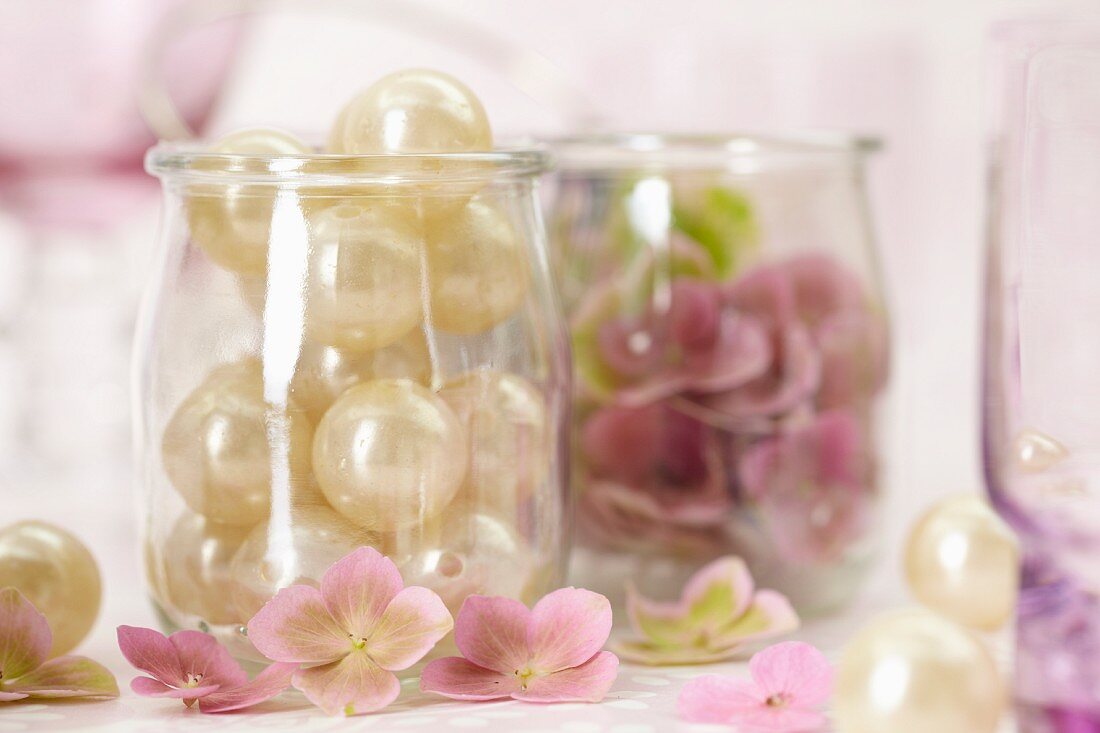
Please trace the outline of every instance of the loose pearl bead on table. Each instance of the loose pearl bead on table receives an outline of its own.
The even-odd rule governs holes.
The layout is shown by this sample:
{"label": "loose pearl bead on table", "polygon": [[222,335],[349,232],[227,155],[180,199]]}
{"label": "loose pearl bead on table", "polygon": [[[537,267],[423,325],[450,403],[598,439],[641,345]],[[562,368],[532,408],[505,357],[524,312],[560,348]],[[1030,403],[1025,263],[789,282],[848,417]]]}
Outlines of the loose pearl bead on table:
{"label": "loose pearl bead on table", "polygon": [[887,613],[870,623],[847,644],[839,665],[835,695],[837,733],[991,733],[996,730],[1005,702],[1005,690],[994,662],[982,644],[967,631],[945,619],[925,610],[907,610]]}
{"label": "loose pearl bead on table", "polygon": [[284,418],[287,428],[281,437],[286,443],[282,448],[289,457],[290,492],[307,491],[312,426],[302,411],[293,406],[287,412],[276,415],[272,406],[265,402],[262,369],[259,361],[250,359],[216,368],[179,406],[165,429],[162,444],[164,468],[171,482],[192,510],[215,521],[233,525],[253,526],[267,515],[271,500],[272,456],[271,436],[280,431],[267,429],[272,418]]}
{"label": "loose pearl bead on table", "polygon": [[485,331],[512,315],[523,302],[528,286],[526,255],[522,243],[507,216],[487,201],[475,199],[452,215],[428,220],[426,227],[429,285],[431,296],[431,325],[444,331],[461,334],[473,334]]}
{"label": "loose pearl bead on table", "polygon": [[306,321],[307,330],[312,337],[330,346],[353,351],[365,351],[393,344],[420,323],[422,316],[421,254],[423,241],[413,214],[404,207],[376,203],[372,205],[341,204],[324,210],[311,219]]}
{"label": "loose pearl bead on table", "polygon": [[915,598],[928,607],[964,625],[981,630],[992,631],[1002,627],[1011,617],[1015,607],[1019,568],[1019,554],[1016,540],[1011,530],[994,512],[983,498],[976,495],[960,495],[941,501],[921,518],[911,532],[904,553],[906,579]]}
{"label": "loose pearl bead on table", "polygon": [[[256,275],[265,273],[275,190],[270,187],[209,184],[193,185],[186,200],[188,221],[192,239],[215,263],[232,271]],[[209,152],[216,154],[263,155],[288,155],[309,153],[309,147],[290,134],[270,128],[251,128],[229,134],[213,145]]]}
{"label": "loose pearl bead on table", "polygon": [[92,627],[99,611],[101,599],[101,580],[95,560],[80,540],[61,528],[39,521],[23,521],[0,529],[0,587],[15,587],[45,616],[53,635],[50,657],[68,653],[83,640]]}
{"label": "loose pearl bead on table", "polygon": [[422,523],[441,512],[454,497],[467,471],[466,437],[463,428],[449,406],[439,396],[410,380],[382,379],[348,388],[331,406],[317,428],[313,448],[313,471],[329,503],[340,513],[367,529],[390,531]]}

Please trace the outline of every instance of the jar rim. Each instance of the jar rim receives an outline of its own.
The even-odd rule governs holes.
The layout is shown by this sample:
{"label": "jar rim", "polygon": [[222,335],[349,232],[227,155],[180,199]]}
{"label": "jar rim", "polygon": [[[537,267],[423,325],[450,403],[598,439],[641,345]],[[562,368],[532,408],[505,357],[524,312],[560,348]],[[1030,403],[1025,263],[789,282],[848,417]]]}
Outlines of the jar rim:
{"label": "jar rim", "polygon": [[145,157],[145,171],[159,178],[209,183],[239,183],[281,185],[337,186],[350,183],[396,185],[408,183],[442,183],[498,179],[533,178],[548,170],[550,157],[544,146],[535,144],[498,147],[485,152],[374,154],[340,154],[317,152],[286,154],[234,154],[209,152],[204,141],[170,142],[162,141],[148,150]]}
{"label": "jar rim", "polygon": [[659,168],[719,169],[748,164],[754,167],[786,166],[838,158],[862,159],[865,155],[882,149],[882,140],[874,136],[828,131],[808,131],[797,134],[717,133],[683,133],[613,132],[572,135],[544,140],[551,151],[554,166],[561,170],[626,169],[642,167]]}

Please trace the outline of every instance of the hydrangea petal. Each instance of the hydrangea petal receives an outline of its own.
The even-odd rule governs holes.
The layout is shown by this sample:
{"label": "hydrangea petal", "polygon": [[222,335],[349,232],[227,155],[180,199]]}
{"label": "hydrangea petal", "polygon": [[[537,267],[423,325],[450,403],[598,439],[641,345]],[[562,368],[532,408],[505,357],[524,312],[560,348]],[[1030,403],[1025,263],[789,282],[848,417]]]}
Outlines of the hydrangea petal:
{"label": "hydrangea petal", "polygon": [[526,665],[530,656],[527,636],[532,612],[520,601],[502,596],[492,597],[475,595],[467,597],[460,610],[455,627],[455,641],[459,650],[465,658],[474,664],[499,673],[510,674]]}
{"label": "hydrangea petal", "polygon": [[684,685],[678,699],[678,711],[681,717],[690,722],[707,723],[731,723],[735,717],[763,704],[767,698],[755,684],[749,681],[724,675],[711,674],[698,677],[691,680]]}
{"label": "hydrangea petal", "polygon": [[366,649],[375,662],[384,669],[392,671],[403,670],[420,660],[453,628],[454,622],[442,600],[436,593],[426,588],[414,586],[401,590],[387,606],[367,642]]}
{"label": "hydrangea petal", "polygon": [[17,693],[0,691],[0,702],[9,702],[24,699],[30,696],[25,693]]}
{"label": "hydrangea petal", "polygon": [[682,372],[693,391],[714,392],[737,388],[764,374],[773,359],[772,348],[766,331],[762,324],[754,318],[728,311],[721,314],[715,343],[708,349],[701,352],[688,352]]}
{"label": "hydrangea petal", "polygon": [[178,649],[166,636],[152,629],[122,625],[117,628],[117,640],[123,656],[136,668],[149,674],[166,685],[180,687],[185,684]]}
{"label": "hydrangea petal", "polygon": [[270,665],[252,680],[232,689],[216,691],[201,698],[199,704],[202,713],[216,713],[233,711],[253,706],[276,696],[289,687],[294,673],[299,667],[294,663],[275,663]]}
{"label": "hydrangea petal", "polygon": [[420,689],[425,692],[436,693],[452,699],[470,701],[485,701],[508,697],[519,690],[519,679],[514,673],[504,673],[485,668],[460,657],[448,657],[431,661],[423,670],[420,680]]}
{"label": "hydrangea petal", "polygon": [[797,629],[800,624],[800,619],[786,597],[778,592],[769,590],[761,590],[755,594],[749,607],[740,615],[719,629],[709,643],[716,649],[726,648],[762,639],[789,633]]}
{"label": "hydrangea petal", "polygon": [[743,646],[737,645],[727,648],[702,647],[691,645],[674,646],[658,645],[639,640],[618,641],[612,645],[613,651],[626,661],[651,666],[692,665],[713,663],[733,659],[743,654]]}
{"label": "hydrangea petal", "polygon": [[334,563],[325,573],[321,582],[321,592],[326,606],[340,629],[358,638],[367,638],[386,608],[405,585],[394,562],[371,547],[361,547]]}
{"label": "hydrangea petal", "polygon": [[618,658],[610,652],[600,651],[582,665],[567,668],[545,675],[537,675],[529,680],[526,688],[512,693],[514,698],[528,702],[546,703],[567,702],[598,702],[606,696],[616,678],[619,664]]}
{"label": "hydrangea petal", "polygon": [[834,669],[822,652],[810,644],[793,641],[774,645],[754,656],[749,664],[750,673],[758,685],[772,694],[782,694],[800,707],[809,708],[822,706],[828,702],[833,690]]}
{"label": "hydrangea petal", "polygon": [[222,688],[235,687],[246,683],[248,679],[247,675],[240,665],[212,635],[193,630],[181,630],[168,637],[170,643],[177,649],[181,670],[185,678],[196,675],[206,685],[217,685]]}
{"label": "hydrangea petal", "polygon": [[8,587],[0,590],[0,673],[6,679],[17,678],[40,666],[47,658],[52,642],[52,635],[45,617],[16,588]]}
{"label": "hydrangea petal", "polygon": [[357,651],[347,655],[338,661],[319,666],[300,669],[293,674],[293,684],[314,704],[330,715],[354,715],[368,713],[384,708],[396,699],[400,692],[400,683],[394,674],[381,668],[365,652]]}
{"label": "hydrangea petal", "polygon": [[305,585],[294,585],[279,591],[247,624],[249,639],[264,656],[275,661],[314,664],[331,662],[339,659],[352,648],[348,633],[339,627],[325,603],[320,590]]}
{"label": "hydrangea petal", "polygon": [[827,720],[824,714],[818,711],[793,708],[760,706],[735,715],[735,722],[744,729],[753,731],[753,733],[815,733],[823,730]]}
{"label": "hydrangea petal", "polygon": [[532,608],[527,637],[530,653],[529,666],[537,672],[551,672],[580,665],[594,656],[608,640],[612,624],[612,609],[606,597],[588,590],[570,587],[555,590],[543,598]]}
{"label": "hydrangea petal", "polygon": [[22,693],[37,698],[61,698],[70,697],[111,698],[118,697],[119,693],[117,682],[109,670],[93,660],[79,656],[64,656],[49,660],[30,672],[5,684],[6,691],[17,693]]}
{"label": "hydrangea petal", "polygon": [[158,680],[140,676],[131,680],[130,686],[132,691],[139,695],[149,697],[161,697],[181,699],[188,701],[216,692],[219,688],[217,684],[193,687],[171,687]]}

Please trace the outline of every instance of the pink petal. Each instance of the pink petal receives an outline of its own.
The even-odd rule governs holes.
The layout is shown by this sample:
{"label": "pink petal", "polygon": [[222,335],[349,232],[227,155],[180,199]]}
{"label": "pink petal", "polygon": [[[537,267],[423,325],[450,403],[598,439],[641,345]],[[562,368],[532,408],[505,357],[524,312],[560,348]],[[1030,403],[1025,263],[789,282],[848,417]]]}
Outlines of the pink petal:
{"label": "pink petal", "polygon": [[798,315],[804,322],[813,326],[832,315],[847,311],[862,310],[865,306],[862,284],[855,274],[832,257],[822,253],[808,253],[790,259],[782,265],[788,276],[793,287]]}
{"label": "pink petal", "polygon": [[420,689],[425,692],[436,693],[452,699],[471,701],[484,701],[508,697],[520,689],[518,678],[514,673],[502,673],[479,666],[461,657],[448,657],[434,660],[424,667],[420,680]]}
{"label": "pink petal", "polygon": [[764,320],[769,327],[777,329],[785,329],[793,323],[796,316],[795,293],[790,277],[781,268],[770,265],[756,268],[735,281],[728,290],[726,301],[739,311]]}
{"label": "pink petal", "polygon": [[0,691],[0,702],[7,702],[24,699],[29,697],[26,693],[15,693]]}
{"label": "pink petal", "polygon": [[338,626],[324,601],[320,590],[305,585],[296,585],[280,590],[247,624],[249,639],[264,656],[275,661],[312,664],[332,662],[340,659],[352,649],[349,634]]}
{"label": "pink petal", "polygon": [[609,652],[601,651],[581,665],[567,668],[544,675],[537,675],[529,680],[526,689],[513,692],[512,697],[528,702],[546,703],[569,702],[598,702],[603,699],[616,679],[619,663],[618,657]]}
{"label": "pink petal", "polygon": [[740,728],[748,733],[808,733],[822,730],[828,720],[822,712],[786,707],[760,705],[756,708],[747,710],[734,716],[733,720]]}
{"label": "pink petal", "polygon": [[62,656],[47,661],[34,670],[18,678],[5,682],[6,690],[13,693],[25,694],[35,698],[65,698],[70,697],[111,698],[118,697],[119,691],[115,678],[105,667],[88,658],[76,656]]}
{"label": "pink petal", "polygon": [[162,697],[193,700],[215,692],[220,688],[217,684],[192,687],[171,687],[157,680],[146,677],[137,677],[131,680],[130,686],[132,691],[139,695],[149,697]]}
{"label": "pink petal", "polygon": [[413,586],[404,589],[397,594],[386,608],[367,641],[366,650],[375,662],[384,669],[394,671],[406,669],[424,657],[454,626],[453,620],[441,598],[428,588]]}
{"label": "pink petal", "polygon": [[678,710],[681,717],[689,722],[710,723],[729,723],[737,721],[735,716],[743,715],[746,711],[766,705],[766,695],[754,684],[750,681],[726,675],[709,674],[694,678],[685,684],[678,699]]}
{"label": "pink petal", "polygon": [[796,630],[800,625],[800,620],[796,612],[786,597],[780,593],[770,590],[761,590],[754,595],[750,605],[743,614],[716,631],[709,644],[711,649],[715,650],[740,646],[746,643],[789,633]]}
{"label": "pink petal", "polygon": [[364,651],[356,650],[338,661],[320,666],[301,669],[294,673],[293,684],[313,703],[330,715],[354,715],[372,712],[384,708],[396,699],[400,692],[400,683],[394,674],[381,668]]}
{"label": "pink petal", "polygon": [[801,642],[792,641],[774,645],[754,655],[749,666],[751,675],[758,685],[770,695],[782,695],[787,698],[789,707],[812,708],[826,704],[832,693],[834,670],[824,654],[812,645]]}
{"label": "pink petal", "polygon": [[636,640],[613,642],[612,649],[622,660],[652,666],[708,664],[732,659],[742,655],[741,646],[717,649],[713,649],[696,646],[662,646]]}
{"label": "pink petal", "polygon": [[777,360],[770,372],[741,387],[728,392],[710,396],[701,401],[709,408],[738,419],[777,415],[789,411],[812,395],[820,383],[821,359],[806,330],[800,326],[793,326],[784,332],[778,342]]}
{"label": "pink petal", "polygon": [[612,624],[612,610],[607,598],[591,591],[569,587],[554,591],[542,598],[532,609],[527,638],[530,655],[529,666],[537,672],[551,672],[581,665],[594,656],[608,640]]}
{"label": "pink petal", "polygon": [[580,439],[581,450],[593,470],[604,476],[609,476],[633,485],[645,481],[653,470],[660,454],[661,436],[664,429],[663,411],[657,406],[637,408],[612,406],[595,411],[585,422],[581,430]]}
{"label": "pink petal", "polygon": [[736,388],[763,374],[772,362],[773,354],[767,331],[757,319],[726,310],[720,317],[718,334],[714,344],[704,352],[688,352],[682,372],[694,391],[714,392]]}
{"label": "pink petal", "polygon": [[527,637],[532,612],[520,601],[500,596],[491,597],[474,595],[467,598],[460,609],[455,628],[455,642],[463,656],[475,665],[504,674],[511,674],[526,665],[530,656]]}
{"label": "pink petal", "polygon": [[39,667],[47,658],[52,642],[52,635],[45,617],[13,586],[0,590],[0,674],[6,679],[17,678]]}
{"label": "pink petal", "polygon": [[193,677],[200,679],[206,685],[217,685],[223,689],[238,686],[247,682],[248,678],[241,666],[213,636],[195,630],[184,630],[173,633],[168,639],[178,652],[180,667],[185,679]]}
{"label": "pink petal", "polygon": [[649,319],[619,317],[611,319],[597,327],[596,336],[599,353],[605,363],[609,367],[620,377],[635,379],[642,378],[655,372],[661,367],[665,344],[658,340]]}
{"label": "pink petal", "polygon": [[299,668],[296,663],[273,663],[252,680],[232,689],[218,691],[201,698],[199,704],[202,713],[216,713],[233,711],[253,706],[276,696],[289,687],[294,673]]}
{"label": "pink petal", "polygon": [[321,591],[325,604],[337,626],[345,632],[357,638],[367,638],[387,606],[404,586],[400,573],[392,561],[371,547],[361,547],[333,564],[322,578]]}
{"label": "pink petal", "polygon": [[735,556],[727,556],[713,561],[702,568],[691,577],[685,586],[682,595],[682,602],[689,608],[694,608],[707,601],[708,596],[713,595],[716,587],[729,588],[732,592],[728,607],[729,614],[718,620],[723,621],[742,615],[748,607],[752,599],[754,584],[752,576],[743,560]]}
{"label": "pink petal", "polygon": [[136,668],[149,674],[166,685],[181,687],[185,684],[177,647],[162,634],[152,629],[122,625],[117,628],[117,637],[120,650],[126,659]]}

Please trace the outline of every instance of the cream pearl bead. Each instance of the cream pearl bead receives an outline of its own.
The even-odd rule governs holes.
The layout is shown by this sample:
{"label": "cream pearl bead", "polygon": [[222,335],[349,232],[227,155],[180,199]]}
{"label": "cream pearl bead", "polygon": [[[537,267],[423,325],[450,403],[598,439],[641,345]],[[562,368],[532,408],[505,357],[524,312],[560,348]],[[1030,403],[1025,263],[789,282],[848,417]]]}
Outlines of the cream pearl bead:
{"label": "cream pearl bead", "polygon": [[415,223],[409,220],[409,212],[402,207],[379,203],[365,206],[342,204],[323,210],[311,220],[306,319],[307,330],[312,337],[330,346],[353,351],[365,351],[389,345],[408,333],[422,320],[421,250],[422,238]]}
{"label": "cream pearl bead", "polygon": [[317,423],[339,395],[354,385],[378,378],[407,378],[424,385],[430,384],[433,371],[432,360],[423,329],[415,328],[398,341],[380,349],[364,352],[349,352],[315,342],[308,342],[303,345],[291,386],[291,393],[296,403],[302,406],[313,421]]}
{"label": "cream pearl bead", "polygon": [[464,501],[477,508],[485,508],[504,518],[517,518],[523,503],[530,499],[547,475],[550,451],[545,397],[531,384],[516,374],[480,370],[466,374],[448,382],[438,393],[451,407],[466,429],[469,446],[469,468],[462,494]]}
{"label": "cream pearl bead", "polygon": [[981,497],[974,495],[959,495],[941,501],[921,518],[910,533],[904,553],[906,578],[913,594],[919,602],[965,626],[987,631],[999,629],[1010,619],[1014,611],[1018,585],[1019,553],[1016,539],[1012,532]]}
{"label": "cream pearl bead", "polygon": [[280,521],[270,520],[253,528],[232,559],[230,570],[233,585],[229,591],[240,619],[248,620],[281,589],[296,584],[318,585],[325,572],[333,563],[362,546],[380,546],[379,537],[355,526],[327,506],[292,507],[289,517]]}
{"label": "cream pearl bead", "polygon": [[313,445],[314,472],[324,494],[335,509],[359,525],[373,530],[388,531],[419,524],[439,513],[452,500],[464,478],[467,467],[466,437],[457,417],[441,398],[413,381],[388,379],[368,382],[348,389],[333,403],[318,426]]}
{"label": "cream pearl bead", "polygon": [[159,589],[162,605],[169,614],[175,611],[199,617],[209,625],[238,624],[248,619],[239,615],[229,592],[231,585],[230,563],[250,532],[250,528],[216,523],[199,514],[185,512],[177,521],[163,546],[146,548],[152,557],[153,587]]}
{"label": "cream pearl bead", "polygon": [[15,587],[45,616],[53,636],[50,657],[61,655],[72,650],[86,637],[97,617],[101,601],[101,579],[95,560],[83,543],[70,533],[58,527],[40,521],[22,521],[0,529],[0,587]]}
{"label": "cream pearl bead", "polygon": [[[186,201],[187,215],[192,240],[218,265],[239,273],[259,274],[266,270],[267,253],[275,194],[273,187],[209,184],[204,183],[190,187]],[[269,128],[251,128],[230,133],[215,143],[209,151],[215,154],[259,155],[292,155],[310,153],[309,147],[289,133]]]}
{"label": "cream pearl bead", "polygon": [[838,671],[834,713],[839,733],[992,733],[997,729],[1005,699],[1005,691],[996,666],[983,646],[971,634],[947,620],[923,610],[907,610],[886,614],[873,621],[852,639],[843,652]]}
{"label": "cream pearl bead", "polygon": [[467,86],[448,74],[428,69],[410,69],[388,74],[352,100],[337,118],[337,127],[330,138],[330,145],[339,146],[337,152],[358,154],[484,151],[492,150],[492,136],[488,118],[481,102]]}
{"label": "cream pearl bead", "polygon": [[493,514],[476,510],[467,505],[451,506],[433,521],[422,527],[395,533],[389,540],[389,551],[398,561],[398,565],[406,584],[428,587],[439,595],[453,614],[457,614],[465,598],[471,594],[498,595],[520,599],[535,570],[531,552],[519,536],[513,523]]}
{"label": "cream pearl bead", "polygon": [[289,455],[290,493],[307,490],[312,427],[304,413],[293,404],[287,413],[277,414],[264,399],[262,368],[258,360],[248,360],[218,367],[179,405],[164,431],[162,446],[164,467],[169,479],[190,509],[215,521],[237,526],[252,526],[266,517],[271,501],[272,464],[273,457],[268,428],[276,418],[285,423],[285,451]]}
{"label": "cream pearl bead", "polygon": [[506,215],[500,209],[476,198],[452,216],[428,220],[425,228],[428,250],[428,268],[432,325],[440,330],[462,334],[473,334],[485,331],[509,317],[521,306],[528,288],[528,271],[523,243]]}

